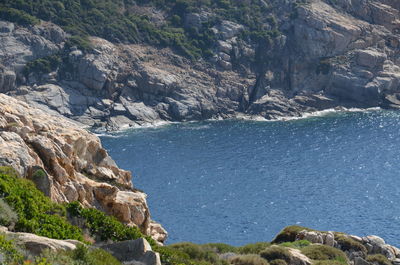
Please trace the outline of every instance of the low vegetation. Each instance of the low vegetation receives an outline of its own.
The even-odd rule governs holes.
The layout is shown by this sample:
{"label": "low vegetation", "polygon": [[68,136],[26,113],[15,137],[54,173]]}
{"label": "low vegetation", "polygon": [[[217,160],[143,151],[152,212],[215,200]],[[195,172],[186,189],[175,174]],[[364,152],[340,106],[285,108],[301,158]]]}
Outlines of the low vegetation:
{"label": "low vegetation", "polygon": [[260,253],[260,256],[265,259],[269,261],[278,260],[283,260],[288,263],[290,263],[291,259],[291,255],[289,251],[286,247],[274,245],[274,246],[269,247]]}
{"label": "low vegetation", "polygon": [[310,245],[303,248],[301,250],[302,253],[311,259],[316,260],[322,261],[323,260],[331,260],[339,262],[341,264],[347,265],[348,263],[346,255],[344,252],[336,248],[325,245],[321,245],[313,244],[315,245]]}
{"label": "low vegetation", "polygon": [[390,265],[392,264],[388,259],[387,257],[381,254],[377,254],[373,255],[368,255],[366,259],[367,261],[376,265]]}
{"label": "low vegetation", "polygon": [[269,264],[266,260],[262,258],[258,255],[253,254],[250,254],[246,255],[241,255],[234,258],[230,260],[231,264],[236,265],[269,265]]}
{"label": "low vegetation", "polygon": [[289,242],[281,243],[280,245],[285,247],[294,248],[300,249],[308,246],[312,243],[306,240],[298,240],[293,242]]}
{"label": "low vegetation", "polygon": [[[113,42],[124,43],[138,43],[143,42],[159,46],[170,47],[190,58],[208,57],[212,55],[212,48],[216,41],[216,36],[211,28],[224,19],[230,20],[246,26],[241,36],[245,41],[256,41],[268,39],[279,34],[277,30],[277,22],[273,12],[272,5],[269,0],[250,0],[246,1],[236,0],[219,0],[215,1],[205,0],[198,1],[192,0],[151,0],[147,1],[139,0],[135,1],[131,0],[44,0],[31,1],[27,0],[3,0],[0,4],[0,19],[8,20],[25,26],[39,23],[40,20],[51,21],[60,26],[74,37],[70,42],[84,46],[88,35],[101,37]],[[213,14],[199,27],[192,27],[185,24],[189,13],[198,13],[203,11]],[[146,12],[149,8],[157,9],[163,18],[156,19]]]}
{"label": "low vegetation", "polygon": [[[325,245],[313,244],[306,240],[295,241],[297,233],[303,230],[314,231],[305,227],[295,226],[287,227],[280,232],[272,243],[260,242],[239,247],[218,243],[213,243],[200,245],[191,243],[181,243],[164,246],[158,246],[154,240],[146,236],[137,228],[124,225],[115,218],[95,209],[85,209],[77,202],[66,204],[58,204],[53,202],[40,191],[35,186],[30,180],[19,178],[17,172],[9,167],[0,167],[0,225],[7,226],[13,231],[22,231],[57,239],[75,239],[83,242],[85,237],[83,231],[88,230],[95,242],[132,240],[142,237],[147,239],[154,250],[160,253],[162,264],[168,265],[289,265],[293,257],[288,248],[299,249],[304,255],[313,260],[313,265],[348,265],[349,262],[343,250],[359,251],[367,253],[366,248],[360,243],[342,233],[334,233],[335,239],[342,250]],[[120,265],[121,263],[108,253],[98,248],[88,246],[83,243],[73,251],[44,251],[40,257],[29,257],[4,235],[0,234],[0,252],[4,259],[5,264],[20,264],[43,265],[61,264],[70,265]],[[366,260],[376,265],[390,265],[391,263],[385,256],[379,254],[367,256]],[[40,169],[34,173],[34,177],[43,178],[46,173]],[[221,259],[220,256],[227,253],[227,259]],[[79,223],[80,227],[74,225],[71,223]]]}
{"label": "low vegetation", "polygon": [[[92,235],[97,237],[101,241],[108,241],[106,240],[119,241],[128,240],[142,238],[140,237],[145,237],[140,231],[137,227],[129,227],[125,225],[118,221],[115,217],[106,215],[106,214],[96,209],[85,209],[77,202],[73,202],[67,205],[67,209],[68,213],[72,216],[81,218],[85,221],[85,225],[90,231]],[[152,240],[148,238],[148,240]]]}
{"label": "low vegetation", "polygon": [[[58,239],[70,239],[83,240],[81,229],[70,224],[66,217],[66,210],[64,206],[53,202],[41,192],[37,190],[35,186],[30,180],[18,178],[17,173],[11,169],[2,167],[0,170],[0,196],[7,205],[9,205],[18,216],[14,226],[16,231],[33,233],[42,236]],[[8,216],[4,215],[3,220],[12,217],[12,212]]]}
{"label": "low vegetation", "polygon": [[340,245],[343,250],[353,250],[360,251],[365,254],[367,253],[367,250],[365,246],[353,239],[342,233],[340,233],[336,232],[335,234],[334,232],[335,239],[339,245]]}

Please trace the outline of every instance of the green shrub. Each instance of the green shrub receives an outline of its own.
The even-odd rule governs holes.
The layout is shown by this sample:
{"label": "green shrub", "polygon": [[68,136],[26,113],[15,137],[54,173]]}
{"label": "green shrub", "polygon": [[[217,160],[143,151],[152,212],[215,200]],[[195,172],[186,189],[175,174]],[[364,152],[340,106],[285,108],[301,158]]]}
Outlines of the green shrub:
{"label": "green shrub", "polygon": [[333,247],[332,247],[325,245],[314,244],[303,248],[301,250],[302,253],[311,259],[316,260],[335,260],[341,263],[342,264],[348,264],[346,254],[342,251]]}
{"label": "green shrub", "polygon": [[367,252],[367,250],[365,246],[353,239],[342,233],[335,232],[334,235],[335,239],[340,246],[343,251],[350,250],[360,251],[364,253],[365,255]]}
{"label": "green shrub", "polygon": [[43,57],[27,63],[24,69],[24,73],[27,77],[30,73],[35,73],[42,74],[49,73],[57,69],[57,68],[61,63],[61,57],[58,55],[50,55],[52,56]]}
{"label": "green shrub", "polygon": [[75,46],[79,49],[86,52],[91,50],[92,48],[90,41],[87,36],[82,36],[76,35],[70,37],[65,44],[65,48],[70,49]]}
{"label": "green shrub", "polygon": [[14,263],[17,264],[21,264],[23,260],[23,256],[13,243],[13,242],[7,239],[5,235],[0,234],[0,252],[4,257],[5,264],[10,264]]}
{"label": "green shrub", "polygon": [[237,248],[233,246],[227,244],[221,243],[210,243],[202,245],[202,248],[206,249],[210,249],[212,251],[216,253],[223,254],[221,253],[226,253],[230,252],[235,253],[237,252]]}
{"label": "green shrub", "polygon": [[[79,217],[83,218],[92,235],[99,237],[103,241],[109,240],[118,241],[128,240],[142,238],[140,237],[145,237],[140,231],[137,227],[129,227],[123,224],[114,217],[106,215],[105,213],[100,211],[96,209],[85,209],[80,206],[79,202],[72,202],[67,205],[67,209],[70,214],[75,217]],[[147,240],[154,244],[154,240],[147,237]]]}
{"label": "green shrub", "polygon": [[39,23],[39,21],[36,17],[32,16],[25,12],[21,10],[18,10],[13,8],[1,7],[0,5],[0,19],[8,20],[8,21],[16,23],[24,26],[33,25]]}
{"label": "green shrub", "polygon": [[82,233],[79,228],[70,224],[66,218],[66,210],[64,206],[57,204],[53,202],[35,187],[35,185],[30,180],[19,178],[12,169],[8,169],[0,168],[0,195],[6,203],[12,207],[18,215],[18,220],[15,227],[17,231],[33,233],[39,235],[57,239],[71,239],[82,240]]}
{"label": "green shrub", "polygon": [[392,265],[392,264],[389,259],[385,256],[381,254],[377,254],[373,255],[368,255],[366,259],[369,262],[378,265]]}
{"label": "green shrub", "polygon": [[241,254],[258,254],[263,250],[272,245],[270,244],[272,243],[264,242],[258,242],[256,243],[248,244],[244,246],[238,247],[238,251],[237,252]]}
{"label": "green shrub", "polygon": [[310,245],[312,243],[306,240],[298,240],[293,242],[288,242],[282,243],[279,245],[286,247],[301,249],[302,248]]}
{"label": "green shrub", "polygon": [[260,256],[269,261],[272,261],[278,259],[286,261],[288,263],[290,263],[291,257],[291,255],[287,248],[285,247],[275,245],[268,248],[261,252],[260,251]]}
{"label": "green shrub", "polygon": [[176,243],[178,244],[173,244],[168,246],[169,248],[177,250],[187,254],[188,255],[190,259],[198,261],[208,262],[211,264],[219,265],[217,264],[223,264],[216,253],[200,245],[198,245],[191,243]]}
{"label": "green shrub", "polygon": [[18,220],[18,216],[8,204],[2,199],[0,199],[0,225],[9,227],[10,226],[14,226],[15,224]]}
{"label": "green shrub", "polygon": [[234,258],[230,260],[231,264],[236,265],[269,265],[269,264],[266,260],[262,258],[258,255],[252,254],[246,254],[248,255],[243,255],[235,257]]}
{"label": "green shrub", "polygon": [[78,245],[76,249],[71,251],[57,251],[45,250],[41,255],[38,260],[46,263],[43,264],[60,265],[121,265],[123,264],[110,254],[104,250],[97,248],[89,248],[82,244]]}
{"label": "green shrub", "polygon": [[287,242],[292,242],[296,240],[296,237],[299,232],[303,230],[312,231],[316,231],[305,227],[294,225],[292,226],[288,226],[286,227],[280,232],[276,236],[273,240],[272,243],[276,243],[277,244]]}

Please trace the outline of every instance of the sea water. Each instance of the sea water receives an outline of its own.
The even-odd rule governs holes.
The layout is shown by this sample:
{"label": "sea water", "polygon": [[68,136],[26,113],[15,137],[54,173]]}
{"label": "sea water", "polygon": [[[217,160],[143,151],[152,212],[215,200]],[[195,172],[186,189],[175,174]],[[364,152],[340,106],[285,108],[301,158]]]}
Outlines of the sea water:
{"label": "sea water", "polygon": [[295,224],[321,230],[339,231],[363,236],[373,234],[383,237],[388,243],[400,246],[400,112],[388,111],[336,113],[318,117],[289,121],[264,122],[236,120],[173,124],[156,128],[137,129],[102,137],[103,144],[120,167],[132,171],[134,186],[146,192],[153,219],[161,223],[169,233],[168,243],[187,241],[198,243],[219,242],[237,245],[260,241],[269,241],[285,226]]}

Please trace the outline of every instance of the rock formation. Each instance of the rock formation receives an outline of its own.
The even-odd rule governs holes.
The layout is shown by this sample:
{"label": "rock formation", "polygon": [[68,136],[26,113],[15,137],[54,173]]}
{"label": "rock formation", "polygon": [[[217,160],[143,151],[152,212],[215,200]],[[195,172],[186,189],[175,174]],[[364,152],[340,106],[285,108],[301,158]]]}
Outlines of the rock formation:
{"label": "rock formation", "polygon": [[162,243],[166,238],[166,232],[161,226],[151,221],[146,199],[146,194],[133,188],[131,180],[131,173],[118,168],[116,164],[102,147],[98,137],[81,128],[74,122],[58,116],[53,116],[41,110],[31,108],[25,103],[4,95],[0,93],[0,165],[11,166],[17,170],[21,176],[31,179],[38,188],[57,202],[67,202],[78,201],[86,207],[95,207],[113,215],[125,224],[139,227],[144,234],[151,235]]}
{"label": "rock formation", "polygon": [[[211,28],[217,39],[211,59],[191,61],[166,48],[162,49],[144,44],[117,44],[95,37],[91,39],[93,50],[85,52],[75,48],[65,50],[63,45],[69,37],[60,27],[47,22],[26,29],[5,21],[0,24],[0,60],[2,65],[0,73],[0,91],[8,93],[37,107],[63,115],[90,126],[114,129],[166,121],[198,120],[212,118],[224,118],[255,115],[270,119],[286,116],[300,116],[304,113],[330,108],[351,107],[373,107],[398,108],[400,102],[399,98],[400,63],[398,59],[400,40],[400,8],[397,0],[335,0],[314,0],[299,4],[293,4],[297,1],[270,1],[275,14],[280,34],[270,42],[254,43],[243,41],[239,36],[247,27],[224,19]],[[48,74],[23,74],[23,65],[37,58],[66,51],[61,65],[55,71]],[[211,9],[185,15],[185,26],[199,28],[214,16]]]}

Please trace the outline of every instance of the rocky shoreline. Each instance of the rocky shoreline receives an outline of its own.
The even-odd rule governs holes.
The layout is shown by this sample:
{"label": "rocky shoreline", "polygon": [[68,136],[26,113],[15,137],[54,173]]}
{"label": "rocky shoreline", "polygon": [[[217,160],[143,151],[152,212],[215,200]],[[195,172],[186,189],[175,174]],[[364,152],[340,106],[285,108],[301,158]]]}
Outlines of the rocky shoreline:
{"label": "rocky shoreline", "polygon": [[[196,121],[200,120],[234,118],[241,115],[262,117],[268,120],[278,119],[282,117],[300,117],[304,114],[334,108],[365,108],[376,107],[397,109],[399,105],[399,63],[397,57],[400,37],[398,29],[400,18],[398,6],[394,0],[383,3],[375,1],[328,1],[314,0],[295,7],[290,3],[274,3],[277,13],[277,21],[281,34],[264,47],[241,42],[239,37],[244,26],[230,21],[223,21],[213,29],[219,38],[213,50],[215,59],[192,61],[167,48],[154,47],[146,44],[118,44],[96,37],[90,38],[92,49],[88,51],[64,46],[70,36],[58,26],[48,22],[28,27],[23,27],[4,21],[0,23],[0,61],[0,92],[6,93],[46,111],[65,116],[88,126],[112,131],[123,128],[155,124],[161,121]],[[25,65],[53,55],[61,61],[48,73],[35,72],[34,63],[28,74]],[[202,12],[187,15],[187,24],[201,26],[196,21],[202,17]],[[258,56],[264,58],[266,62],[261,65],[255,64]],[[260,49],[266,54],[260,55]]]}

